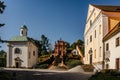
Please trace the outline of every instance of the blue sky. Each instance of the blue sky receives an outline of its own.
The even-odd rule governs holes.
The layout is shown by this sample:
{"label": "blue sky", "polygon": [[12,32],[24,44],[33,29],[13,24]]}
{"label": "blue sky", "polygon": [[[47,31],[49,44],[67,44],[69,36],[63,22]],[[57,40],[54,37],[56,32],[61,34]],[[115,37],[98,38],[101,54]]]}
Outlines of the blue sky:
{"label": "blue sky", "polygon": [[[93,4],[110,5],[120,5],[120,0],[1,0],[4,1],[6,6],[7,6],[3,14],[1,15],[0,16],[0,22],[4,22],[6,24],[5,27],[0,28],[0,35],[2,39],[9,40],[11,37],[19,35],[19,30],[21,26],[25,24],[28,28],[28,36],[33,38],[36,39],[40,39],[41,35],[44,34],[50,39],[50,41],[53,45],[54,47],[54,42],[59,39],[60,39],[60,37],[64,40],[70,43],[71,43],[79,39],[85,40],[84,39],[84,37],[83,37],[85,25],[87,13],[88,7],[89,4]],[[5,44],[0,44],[3,47],[0,49],[5,49]]]}

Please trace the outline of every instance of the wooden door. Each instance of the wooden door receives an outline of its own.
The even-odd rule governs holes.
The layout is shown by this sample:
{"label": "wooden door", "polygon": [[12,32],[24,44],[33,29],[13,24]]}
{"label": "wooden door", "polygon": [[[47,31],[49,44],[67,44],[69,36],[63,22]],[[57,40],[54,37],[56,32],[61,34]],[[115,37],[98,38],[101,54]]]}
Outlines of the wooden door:
{"label": "wooden door", "polygon": [[119,58],[117,58],[116,61],[116,69],[119,69],[120,65],[119,67]]}
{"label": "wooden door", "polygon": [[90,56],[90,64],[92,64],[92,53]]}

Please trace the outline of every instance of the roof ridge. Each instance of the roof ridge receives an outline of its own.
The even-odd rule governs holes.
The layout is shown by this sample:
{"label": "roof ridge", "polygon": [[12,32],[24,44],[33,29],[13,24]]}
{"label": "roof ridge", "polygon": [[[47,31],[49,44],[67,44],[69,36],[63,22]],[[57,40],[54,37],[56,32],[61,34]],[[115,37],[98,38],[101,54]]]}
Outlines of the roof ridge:
{"label": "roof ridge", "polygon": [[102,11],[111,12],[120,12],[120,6],[116,5],[101,5],[91,4],[92,6],[102,10]]}
{"label": "roof ridge", "polygon": [[106,4],[108,5],[102,4],[91,4],[89,5],[96,6],[103,6],[110,7],[108,6],[113,7],[120,7],[120,5],[112,5]]}

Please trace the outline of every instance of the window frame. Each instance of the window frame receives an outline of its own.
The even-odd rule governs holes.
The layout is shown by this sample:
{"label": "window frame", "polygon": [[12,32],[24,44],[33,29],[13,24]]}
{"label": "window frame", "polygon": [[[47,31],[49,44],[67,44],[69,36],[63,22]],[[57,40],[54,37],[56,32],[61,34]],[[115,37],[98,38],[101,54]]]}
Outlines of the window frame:
{"label": "window frame", "polygon": [[99,25],[99,34],[101,34],[101,25]]}
{"label": "window frame", "polygon": [[21,49],[19,48],[15,48],[14,51],[15,54],[21,54]]}
{"label": "window frame", "polygon": [[109,51],[109,43],[106,43],[106,51]]}
{"label": "window frame", "polygon": [[92,35],[90,35],[90,42],[92,42]]}
{"label": "window frame", "polygon": [[99,56],[101,57],[102,55],[102,47],[100,46]]}
{"label": "window frame", "polygon": [[35,51],[33,51],[33,56],[35,56]]}
{"label": "window frame", "polygon": [[116,47],[120,46],[120,37],[117,37],[116,40]]}

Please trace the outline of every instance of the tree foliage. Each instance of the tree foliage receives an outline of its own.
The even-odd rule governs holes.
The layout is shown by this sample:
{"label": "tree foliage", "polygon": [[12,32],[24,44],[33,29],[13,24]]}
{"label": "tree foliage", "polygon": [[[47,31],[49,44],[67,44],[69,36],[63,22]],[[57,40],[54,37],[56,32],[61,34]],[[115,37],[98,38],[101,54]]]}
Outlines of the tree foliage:
{"label": "tree foliage", "polygon": [[76,48],[77,45],[81,47],[84,46],[84,42],[82,40],[78,39],[77,41],[72,43],[71,46],[72,50]]}
{"label": "tree foliage", "polygon": [[79,39],[77,41],[72,43],[71,46],[72,51],[73,50],[76,49],[76,46],[80,46],[79,47],[84,55],[84,41],[83,41]]}
{"label": "tree foliage", "polygon": [[[1,15],[4,11],[6,6],[5,7],[4,2],[0,1],[0,13]],[[5,24],[4,23],[0,23],[0,27],[4,26]],[[3,39],[2,41],[0,37],[0,42],[3,42]],[[0,47],[1,47],[1,46],[0,45]]]}
{"label": "tree foliage", "polygon": [[6,65],[6,52],[3,50],[1,50],[0,53],[0,67],[5,67]]}
{"label": "tree foliage", "polygon": [[42,55],[50,53],[48,52],[49,50],[49,40],[46,36],[42,34],[41,37],[40,43],[41,45],[41,53]]}
{"label": "tree foliage", "polygon": [[48,38],[44,35],[42,33],[41,38],[40,40],[33,40],[36,45],[37,45],[38,49],[38,54],[39,56],[51,53],[52,51],[52,47],[51,43],[50,43]]}
{"label": "tree foliage", "polygon": [[[0,1],[0,13],[1,15],[4,11],[6,6],[5,7],[4,2]],[[4,23],[0,23],[0,27],[1,27],[5,25]]]}
{"label": "tree foliage", "polygon": [[70,47],[70,43],[66,41],[65,41],[67,49],[71,48]]}

